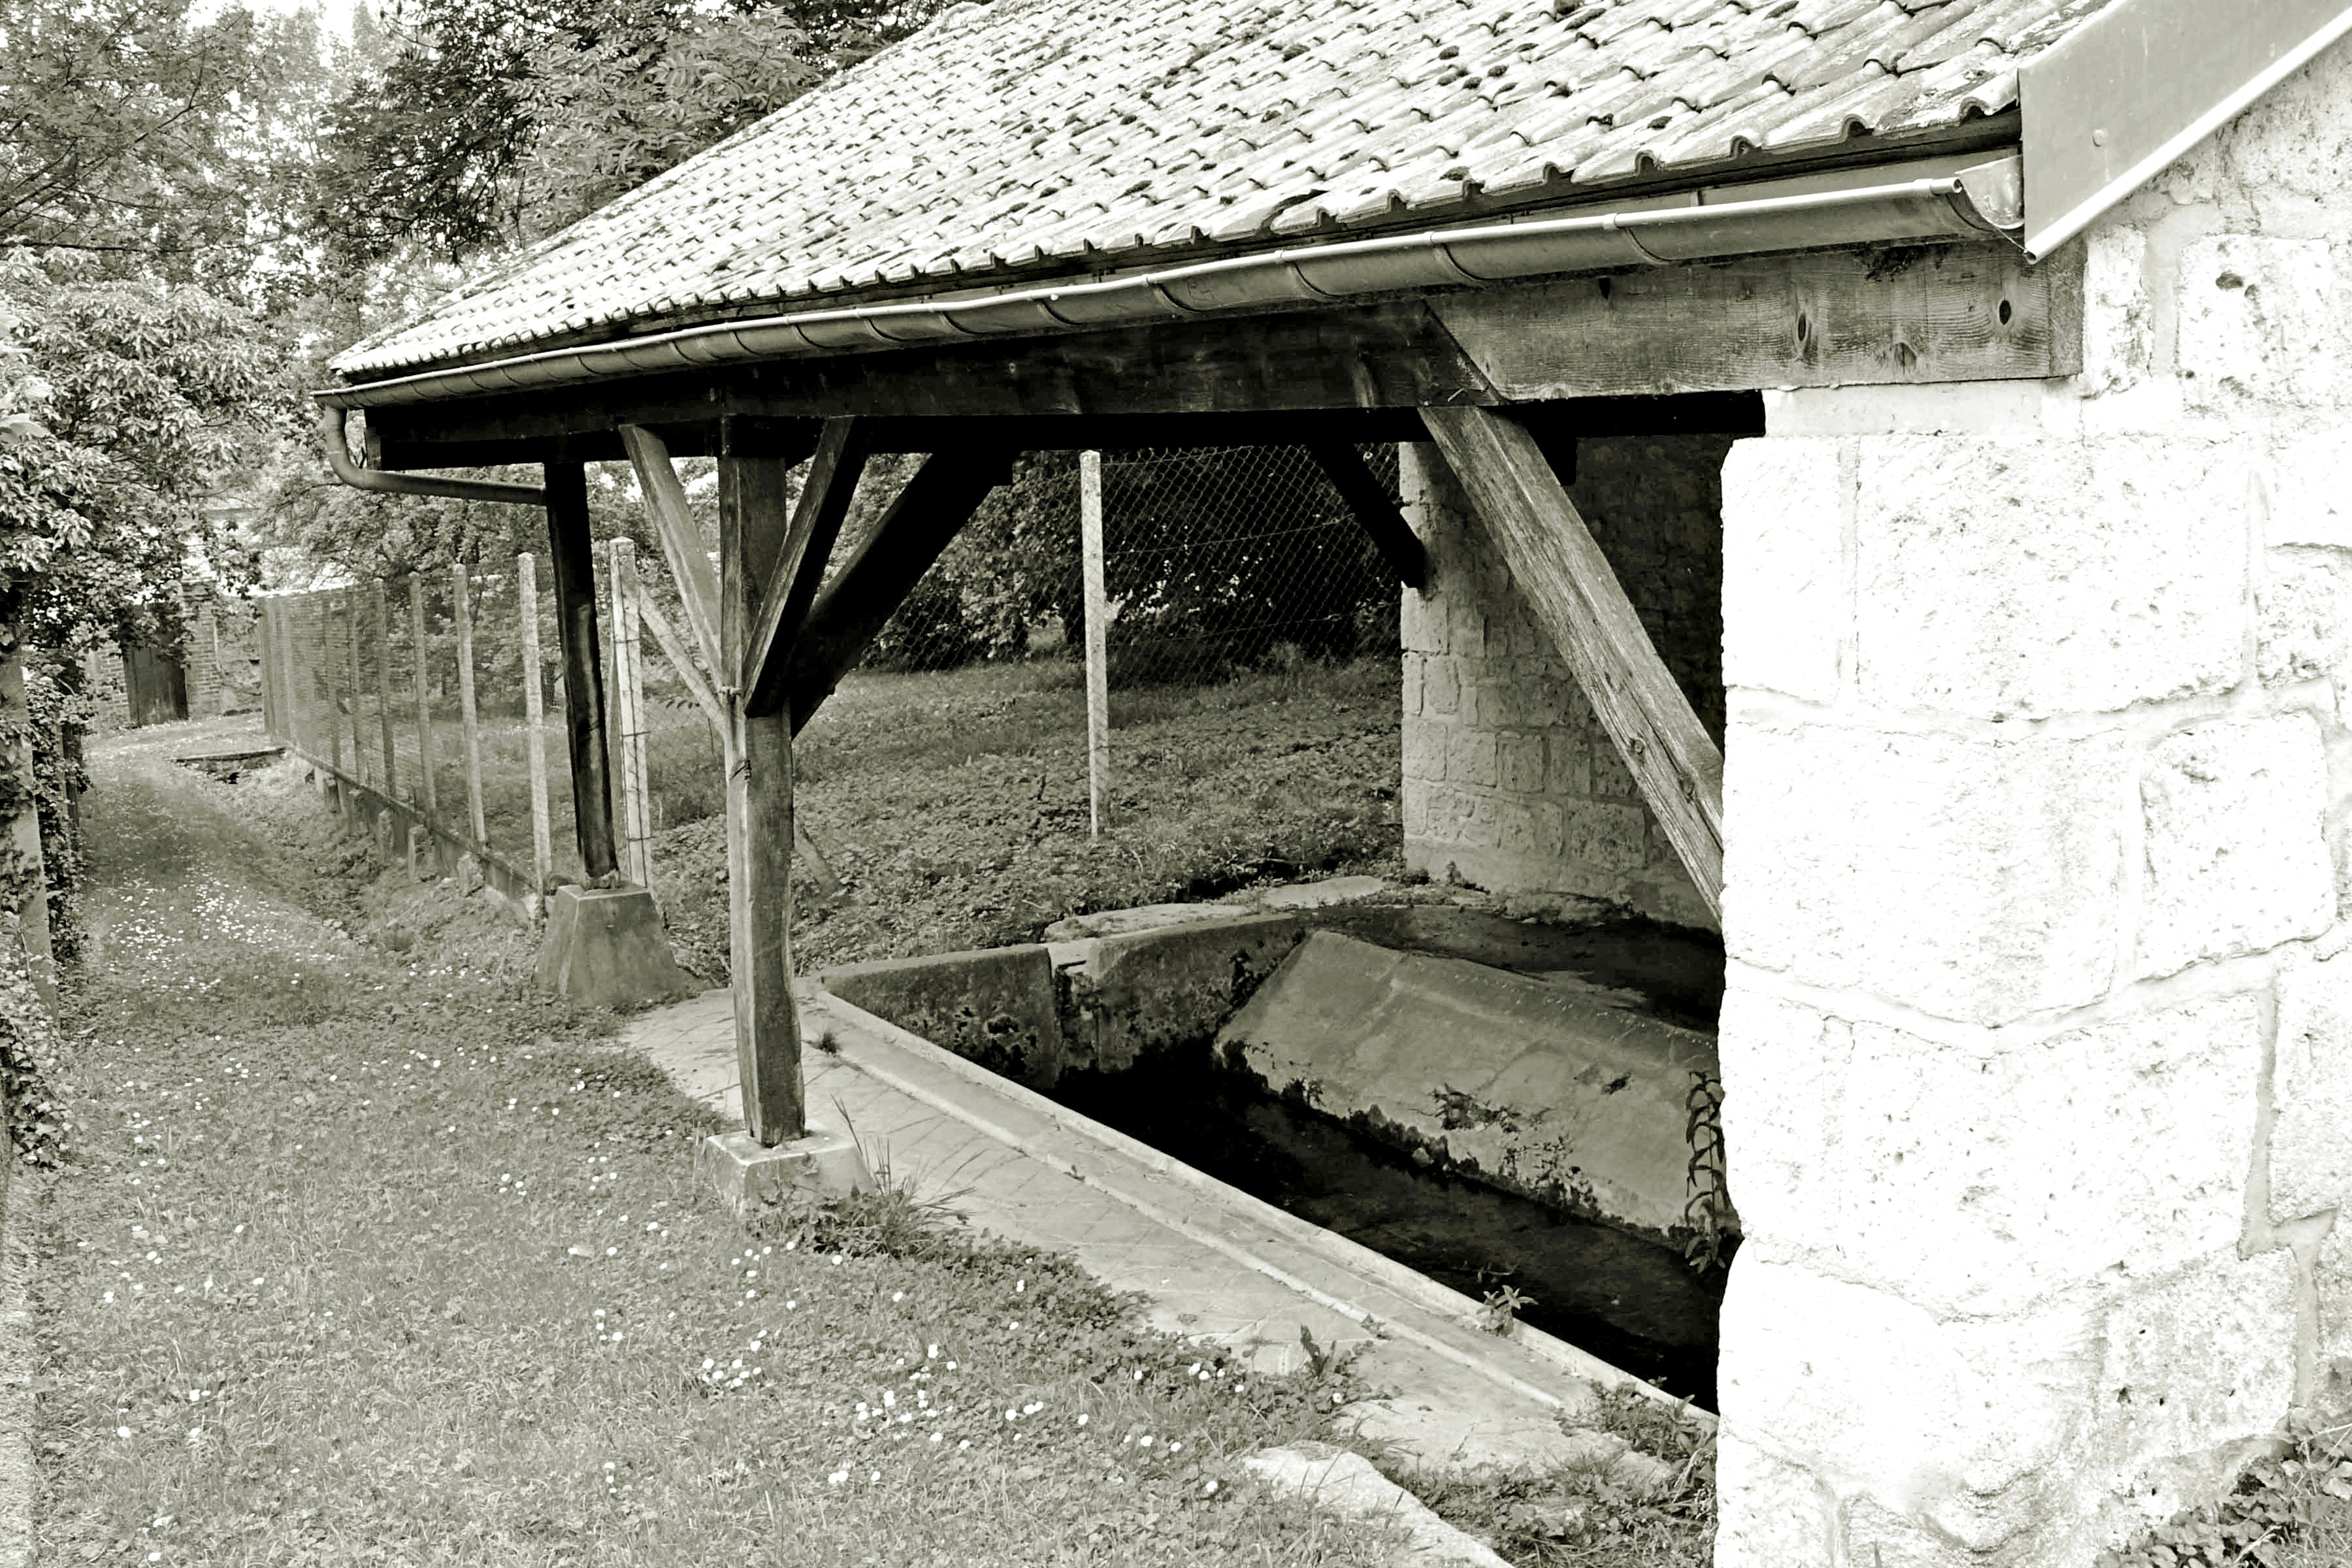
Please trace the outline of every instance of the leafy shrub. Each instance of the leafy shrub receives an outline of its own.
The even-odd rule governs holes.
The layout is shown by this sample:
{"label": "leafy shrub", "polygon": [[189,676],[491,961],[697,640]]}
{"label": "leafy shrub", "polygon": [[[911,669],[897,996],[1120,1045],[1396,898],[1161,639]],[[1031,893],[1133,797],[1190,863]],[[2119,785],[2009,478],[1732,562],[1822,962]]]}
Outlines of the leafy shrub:
{"label": "leafy shrub", "polygon": [[2248,1563],[2282,1563],[2286,1545],[2309,1530],[2323,1511],[2352,1503],[2352,1421],[2322,1422],[2305,1411],[2291,1415],[2280,1436],[2284,1451],[2250,1465],[2232,1493],[2220,1502],[2185,1510],[2120,1549],[2105,1552],[2096,1559],[2098,1568],[2236,1568]]}
{"label": "leafy shrub", "polygon": [[55,1022],[31,981],[20,952],[14,917],[8,917],[0,931],[0,1089],[11,1140],[23,1163],[53,1168],[62,1163],[72,1129],[64,1105],[49,1088],[47,1076],[57,1045]]}

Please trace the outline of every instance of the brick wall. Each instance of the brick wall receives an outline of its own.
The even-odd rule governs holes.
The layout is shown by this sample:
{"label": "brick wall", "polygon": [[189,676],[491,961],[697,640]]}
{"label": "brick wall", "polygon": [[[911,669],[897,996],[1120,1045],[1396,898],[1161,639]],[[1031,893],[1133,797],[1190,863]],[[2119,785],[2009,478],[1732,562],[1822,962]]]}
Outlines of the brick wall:
{"label": "brick wall", "polygon": [[206,717],[256,710],[260,705],[260,640],[256,616],[247,603],[208,595],[199,603],[186,634],[184,660],[190,717]]}
{"label": "brick wall", "polygon": [[[1431,551],[1432,582],[1427,594],[1403,594],[1403,818],[1407,865],[1496,890],[1574,895],[1617,902],[1665,920],[1711,926],[1713,920],[1641,798],[1637,787],[1546,633],[1537,625],[1433,447],[1407,446],[1401,468],[1408,514]],[[1664,659],[1711,731],[1722,735],[1720,468],[1729,443],[1727,437],[1683,436],[1580,441],[1571,491]]]}
{"label": "brick wall", "polygon": [[93,731],[100,733],[117,732],[129,727],[126,677],[121,650],[110,641],[83,654],[85,692],[94,707]]}
{"label": "brick wall", "polygon": [[1735,447],[1724,472],[1727,993],[1721,1027],[1727,1150],[1747,1236],[1724,1308],[1719,1568],[1992,1562],[2074,1566],[2183,1505],[2210,1500],[2292,1405],[2352,1405],[2352,1243],[2337,1218],[2352,1199],[2352,959],[2343,921],[2352,801],[2352,49],[2342,43],[2141,192],[2084,240],[2086,372],[2066,382],[1792,392],[1769,400],[1767,437]]}

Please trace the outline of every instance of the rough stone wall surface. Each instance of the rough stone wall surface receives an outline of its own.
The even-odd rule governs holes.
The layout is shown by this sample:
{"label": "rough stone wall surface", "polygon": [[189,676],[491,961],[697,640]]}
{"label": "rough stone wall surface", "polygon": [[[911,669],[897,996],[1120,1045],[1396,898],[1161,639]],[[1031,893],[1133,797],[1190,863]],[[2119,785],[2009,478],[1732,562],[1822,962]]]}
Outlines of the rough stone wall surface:
{"label": "rough stone wall surface", "polygon": [[2352,1407],[2352,1244],[2337,1217],[2352,1197],[2352,45],[2340,44],[2158,178],[2083,238],[2085,371],[2067,381],[1789,392],[1769,399],[1767,436],[1734,447],[1723,472],[1728,988],[1720,1033],[1730,1179],[1747,1230],[1724,1307],[1720,1568],[1938,1568],[1969,1563],[2079,1568],[2150,1521],[2213,1496],[2291,1406]]}
{"label": "rough stone wall surface", "polygon": [[260,639],[256,615],[246,602],[209,597],[199,603],[185,637],[184,664],[190,717],[206,717],[248,711],[260,704]]}
{"label": "rough stone wall surface", "polygon": [[117,732],[130,727],[125,672],[121,650],[110,641],[90,650],[83,656],[85,691],[94,709],[93,731],[100,733]]}
{"label": "rough stone wall surface", "polygon": [[[1570,895],[1618,902],[1655,917],[1694,925],[1715,924],[1574,679],[1481,533],[1457,486],[1433,447],[1408,446],[1402,467],[1407,512],[1431,552],[1431,588],[1403,595],[1403,826],[1408,866],[1499,891]],[[1707,435],[1581,440],[1571,492],[1664,659],[1710,731],[1722,735],[1720,468],[1730,440]]]}

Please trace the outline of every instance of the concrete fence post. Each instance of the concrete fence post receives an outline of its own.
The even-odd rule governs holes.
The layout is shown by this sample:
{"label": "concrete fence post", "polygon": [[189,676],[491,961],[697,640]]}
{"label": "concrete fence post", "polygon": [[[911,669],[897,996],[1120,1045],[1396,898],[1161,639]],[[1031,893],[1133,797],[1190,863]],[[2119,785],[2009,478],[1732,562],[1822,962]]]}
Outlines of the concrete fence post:
{"label": "concrete fence post", "polygon": [[420,574],[410,575],[409,591],[413,670],[413,698],[415,712],[419,754],[419,797],[425,814],[438,826],[437,790],[435,775],[435,750],[430,706],[427,625],[425,605],[425,578]]}
{"label": "concrete fence post", "polygon": [[1111,615],[1107,595],[1101,454],[1089,449],[1080,456],[1080,510],[1083,579],[1090,833],[1098,838],[1107,822],[1110,762],[1108,739],[1108,628]]}
{"label": "concrete fence post", "polygon": [[651,832],[638,604],[639,585],[635,564],[634,541],[617,537],[609,542],[614,674],[619,747],[618,784],[623,873],[630,882],[651,887]]}
{"label": "concrete fence post", "polygon": [[396,747],[393,708],[387,590],[383,578],[373,579],[372,597],[373,619],[377,658],[377,715],[383,769],[383,793],[387,802],[397,798]]}
{"label": "concrete fence post", "polygon": [[473,635],[469,577],[463,561],[452,566],[452,611],[457,637],[457,657],[471,837],[477,845],[487,845],[488,839],[483,795],[479,727],[475,682]]}

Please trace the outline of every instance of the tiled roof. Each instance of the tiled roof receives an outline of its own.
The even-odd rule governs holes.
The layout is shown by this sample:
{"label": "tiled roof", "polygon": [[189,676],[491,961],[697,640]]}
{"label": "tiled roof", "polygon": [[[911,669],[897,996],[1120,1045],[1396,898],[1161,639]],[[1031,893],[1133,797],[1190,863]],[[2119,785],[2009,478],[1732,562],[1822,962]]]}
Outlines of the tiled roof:
{"label": "tiled roof", "polygon": [[583,333],[599,339],[767,303],[808,305],[893,284],[968,289],[1054,269],[1076,274],[1152,261],[1160,254],[1291,243],[1372,225],[1455,220],[1497,200],[1577,201],[1596,186],[1654,172],[1700,171],[1752,150],[1780,153],[1832,147],[1854,132],[1925,132],[2015,106],[2017,68],[2112,0],[1001,0],[955,7],[932,26],[458,290],[425,314],[346,351],[335,368],[362,377]]}

